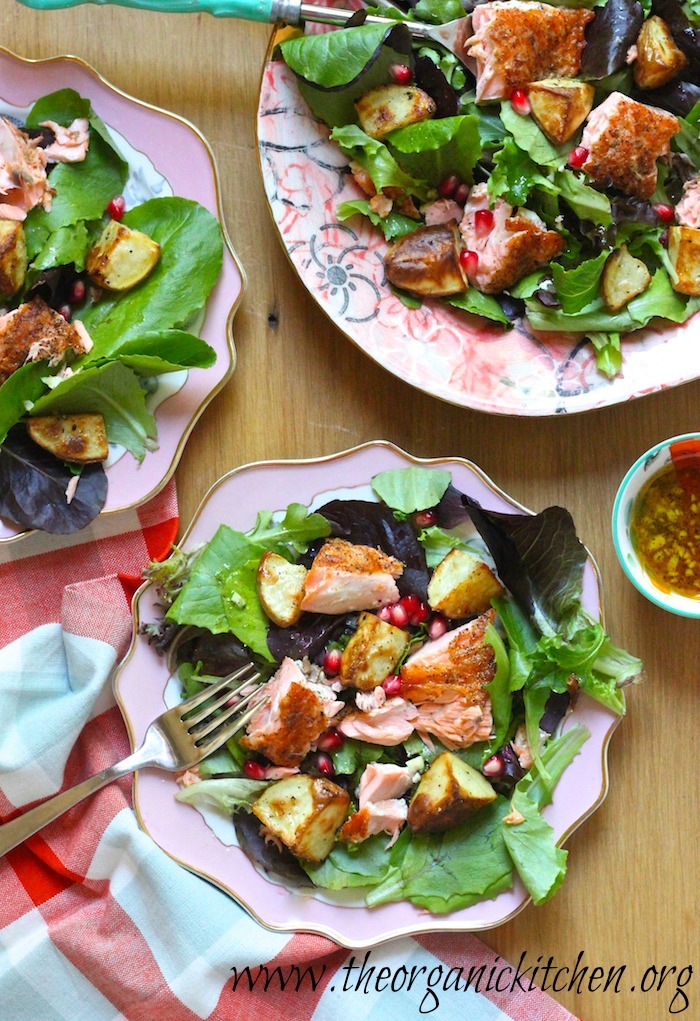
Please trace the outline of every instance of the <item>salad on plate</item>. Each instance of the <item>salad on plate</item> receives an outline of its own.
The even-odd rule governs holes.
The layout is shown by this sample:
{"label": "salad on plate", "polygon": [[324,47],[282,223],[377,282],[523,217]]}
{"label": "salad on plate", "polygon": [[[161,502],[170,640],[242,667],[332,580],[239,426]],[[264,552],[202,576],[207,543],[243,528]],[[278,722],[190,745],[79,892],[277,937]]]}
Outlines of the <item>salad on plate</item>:
{"label": "salad on plate", "polygon": [[[277,51],[295,76],[302,96],[345,156],[358,188],[358,198],[340,203],[335,214],[341,223],[365,216],[390,244],[383,258],[387,282],[410,308],[432,297],[506,328],[518,321],[539,337],[572,334],[592,342],[599,371],[612,378],[622,369],[620,338],[651,323],[687,321],[700,307],[700,17],[696,3],[675,0],[618,0],[542,3],[531,0],[467,0],[418,0],[405,10],[395,5],[374,10],[396,24],[363,24],[365,12],[357,12],[347,28],[284,38]],[[439,24],[465,17],[461,59],[436,45],[413,41],[403,19]]]}
{"label": "salad on plate", "polygon": [[222,268],[223,240],[219,221],[198,202],[172,195],[161,177],[149,196],[149,180],[131,181],[132,167],[89,100],[67,87],[38,99],[26,113],[0,117],[0,507],[0,517],[20,527],[66,534],[83,528],[102,510],[107,494],[106,467],[122,456],[132,456],[140,463],[157,445],[156,406],[183,385],[188,369],[211,366],[217,356],[211,346],[196,335],[197,321]]}
{"label": "salad on plate", "polygon": [[[310,508],[294,502],[284,512],[259,512],[254,528],[245,533],[223,523],[210,540],[148,569],[163,615],[141,625],[141,631],[166,656],[177,699],[253,662],[259,671],[257,709],[244,732],[179,780],[178,800],[233,821],[240,847],[269,878],[306,894],[373,906],[404,900],[439,916],[489,899],[510,888],[518,874],[536,904],[548,900],[564,880],[567,856],[542,812],[589,733],[575,718],[579,701],[593,698],[618,716],[625,711],[624,686],[640,678],[641,662],[612,644],[602,625],[582,607],[582,581],[587,555],[567,510],[554,506],[537,515],[489,511],[454,486],[449,470],[415,466],[378,472],[365,498],[334,494]],[[230,697],[248,694],[251,682],[242,681]]]}

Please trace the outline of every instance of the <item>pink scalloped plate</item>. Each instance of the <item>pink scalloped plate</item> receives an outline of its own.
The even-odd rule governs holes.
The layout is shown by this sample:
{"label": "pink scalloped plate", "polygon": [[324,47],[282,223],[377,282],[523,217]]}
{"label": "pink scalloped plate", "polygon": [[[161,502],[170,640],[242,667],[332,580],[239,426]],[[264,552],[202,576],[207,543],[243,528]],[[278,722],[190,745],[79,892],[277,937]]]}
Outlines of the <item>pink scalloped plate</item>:
{"label": "pink scalloped plate", "polygon": [[621,373],[611,381],[597,371],[592,345],[572,335],[528,332],[522,322],[509,331],[435,300],[426,300],[420,309],[408,309],[387,285],[382,259],[388,247],[381,234],[359,216],[340,224],[335,211],[342,202],[365,197],[348,172],[347,160],[329,139],[326,127],[314,118],[298,91],[294,75],[283,62],[268,59],[279,36],[273,36],[262,76],[257,123],[262,176],[271,214],[284,248],[300,280],[323,311],[349,340],[391,373],[420,390],[449,403],[494,414],[525,416],[546,416],[595,410],[700,378],[700,312],[681,326],[665,324],[637,331],[622,342],[623,364]]}
{"label": "pink scalloped plate", "polygon": [[[471,931],[492,928],[513,917],[530,902],[520,881],[496,898],[444,916],[432,915],[405,902],[370,909],[359,904],[333,903],[322,897],[292,892],[262,875],[228,835],[224,837],[195,809],[174,800],[178,786],[172,775],[145,769],[136,776],[133,801],[141,825],[160,846],[179,863],[220,887],[244,906],[259,922],[276,931],[306,931],[326,935],[346,947],[365,947],[396,936],[433,931]],[[217,482],[203,501],[181,545],[186,549],[209,540],[222,522],[246,531],[254,525],[258,509],[282,509],[294,501],[317,506],[328,497],[372,499],[369,481],[377,472],[416,464],[441,466],[451,470],[455,485],[491,510],[530,513],[496,487],[478,467],[466,460],[451,458],[417,459],[387,442],[373,442],[324,458],[307,461],[265,462],[239,467]],[[608,790],[607,748],[619,718],[583,695],[564,725],[584,724],[592,735],[557,785],[553,802],[544,812],[561,844],[602,802]],[[148,725],[172,700],[172,685],[166,698],[170,677],[167,667],[145,637],[138,633],[140,623],[159,618],[156,596],[150,584],[137,593],[133,644],[115,676],[115,690],[134,748],[140,743]],[[600,582],[594,561],[590,557],[584,571],[584,605],[595,617],[601,614]]]}
{"label": "pink scalloped plate", "polygon": [[[190,370],[182,387],[157,407],[155,414],[158,430],[158,450],[148,453],[141,465],[127,452],[107,468],[108,492],[102,516],[138,506],[158,493],[174,473],[190,432],[207,404],[231,377],[236,363],[232,321],[245,287],[245,275],[227,233],[223,220],[221,193],[215,159],[207,141],[194,125],[174,114],[149,105],[118,90],[80,59],[67,55],[33,62],[0,48],[0,113],[11,107],[26,109],[41,96],[62,88],[72,88],[91,100],[94,110],[115,134],[115,141],[126,146],[124,154],[130,165],[130,185],[141,201],[157,193],[172,194],[198,201],[220,220],[225,242],[222,272],[208,302],[205,316],[197,332],[216,350],[217,360],[211,368]],[[29,533],[0,520],[0,543],[20,539]]]}

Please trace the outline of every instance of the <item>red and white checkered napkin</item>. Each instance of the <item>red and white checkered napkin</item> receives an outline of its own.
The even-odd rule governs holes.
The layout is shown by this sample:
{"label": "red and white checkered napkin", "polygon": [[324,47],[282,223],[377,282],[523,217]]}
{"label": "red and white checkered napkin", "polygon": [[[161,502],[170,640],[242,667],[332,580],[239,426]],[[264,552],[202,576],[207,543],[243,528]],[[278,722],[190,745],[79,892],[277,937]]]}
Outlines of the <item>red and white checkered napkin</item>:
{"label": "red and white checkered napkin", "polygon": [[[177,865],[138,828],[131,806],[131,779],[127,777],[96,794],[0,860],[0,1018],[7,1021],[176,1021],[291,1018],[295,1021],[410,1018],[428,1014],[482,1021],[564,1021],[573,1017],[543,992],[509,988],[505,962],[472,935],[449,934],[397,940],[369,951],[347,952],[323,937],[273,933],[263,928],[223,892]],[[36,535],[0,547],[0,814],[5,819],[19,808],[73,784],[126,755],[130,744],[109,683],[114,664],[126,649],[131,632],[129,601],[147,561],[166,556],[179,528],[173,483],[141,510],[106,518],[73,540]],[[501,974],[498,991],[478,992],[465,987],[469,969]]]}

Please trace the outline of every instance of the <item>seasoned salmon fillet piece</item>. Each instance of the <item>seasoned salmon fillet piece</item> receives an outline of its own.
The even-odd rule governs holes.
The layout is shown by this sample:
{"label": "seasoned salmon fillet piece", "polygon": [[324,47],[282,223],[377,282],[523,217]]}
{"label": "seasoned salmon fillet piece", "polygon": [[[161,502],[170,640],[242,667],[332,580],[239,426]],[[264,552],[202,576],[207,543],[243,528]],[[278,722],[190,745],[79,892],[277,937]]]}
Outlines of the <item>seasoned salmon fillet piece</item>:
{"label": "seasoned salmon fillet piece", "polygon": [[475,228],[477,211],[490,209],[490,202],[486,183],[472,187],[459,229],[467,249],[476,252],[478,260],[475,268],[468,271],[469,282],[485,294],[496,294],[510,287],[523,277],[540,266],[547,264],[565,248],[565,240],[558,232],[549,230],[536,214],[522,208],[516,213],[511,205],[501,198],[497,198],[492,208],[494,226],[485,234]]}
{"label": "seasoned salmon fillet piece", "polygon": [[285,658],[277,672],[262,689],[269,697],[253,716],[248,725],[246,735],[239,741],[244,747],[260,752],[278,766],[292,767],[299,764],[319,737],[328,727],[329,721],[343,706],[328,686],[308,681],[297,664],[289,658]]}
{"label": "seasoned salmon fillet piece", "polygon": [[441,701],[422,702],[418,707],[418,715],[413,721],[416,732],[429,734],[439,739],[446,748],[453,750],[465,748],[477,742],[490,739],[493,723],[491,705],[489,697],[479,704],[470,703],[470,696],[449,691]]}
{"label": "seasoned salmon fillet piece", "polygon": [[376,609],[398,601],[399,595],[395,580],[403,572],[403,566],[399,561],[377,549],[338,538],[332,538],[324,543],[314,559],[305,581],[305,592],[301,605],[301,610],[329,614],[340,614],[362,609]]}
{"label": "seasoned salmon fillet piece", "polygon": [[[484,614],[428,643],[407,659],[401,668],[400,675],[403,681],[402,694],[413,703],[433,702],[440,703],[448,702],[451,696],[462,696],[469,705],[483,707],[491,703],[485,687],[494,677],[496,669],[493,647],[484,641],[485,628],[495,619],[495,611],[491,609]],[[419,727],[414,717],[414,726]]]}
{"label": "seasoned salmon fillet piece", "polygon": [[41,298],[35,298],[0,317],[0,385],[4,382],[11,374],[27,362],[45,359],[52,365],[58,365],[68,353],[80,354],[89,350],[93,344],[81,322],[71,324],[59,313],[53,310]]}
{"label": "seasoned salmon fillet piece", "polygon": [[41,127],[49,128],[54,133],[54,141],[49,145],[44,147],[44,154],[47,159],[56,162],[64,162],[68,163],[81,162],[86,158],[89,145],[89,122],[87,118],[77,118],[67,127],[50,120],[40,122]]}
{"label": "seasoned salmon fillet piece", "polygon": [[465,44],[466,56],[476,62],[476,102],[508,98],[514,89],[521,88],[532,82],[552,77],[575,77],[580,69],[581,56],[585,43],[585,27],[594,16],[592,11],[557,8],[545,3],[498,0],[476,6],[472,15],[472,35]]}
{"label": "seasoned salmon fillet piece", "polygon": [[382,801],[368,803],[348,818],[338,833],[339,839],[350,843],[358,843],[375,834],[385,833],[391,837],[388,847],[392,845],[398,837],[400,831],[407,820],[408,806],[405,801],[398,799],[391,799]]}
{"label": "seasoned salmon fillet piece", "polygon": [[360,807],[370,803],[380,802],[400,798],[409,790],[413,783],[411,771],[404,766],[388,763],[368,763],[364,770],[359,784],[358,797]]}
{"label": "seasoned salmon fillet piece", "polygon": [[677,223],[693,228],[700,229],[700,175],[685,183],[682,196],[675,208],[675,218]]}
{"label": "seasoned salmon fillet piece", "polygon": [[47,155],[38,145],[38,141],[31,139],[8,119],[0,116],[0,216],[9,219],[24,220],[27,212],[35,206],[40,205],[47,211],[51,209],[53,192],[46,174]]}
{"label": "seasoned salmon fillet piece", "polygon": [[649,199],[655,190],[657,178],[656,159],[669,152],[671,138],[681,129],[677,118],[663,110],[635,101],[618,92],[613,92],[590,114],[582,135],[581,146],[589,152],[581,168],[598,182],[615,187],[626,193],[641,199]]}

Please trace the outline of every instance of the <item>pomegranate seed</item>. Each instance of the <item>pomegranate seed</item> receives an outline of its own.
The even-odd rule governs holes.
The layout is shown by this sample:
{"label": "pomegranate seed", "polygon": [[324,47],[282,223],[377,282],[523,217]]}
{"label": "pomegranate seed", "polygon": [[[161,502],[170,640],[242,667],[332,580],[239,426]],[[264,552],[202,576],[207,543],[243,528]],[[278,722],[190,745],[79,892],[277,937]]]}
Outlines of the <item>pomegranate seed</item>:
{"label": "pomegranate seed", "polygon": [[442,198],[453,198],[461,182],[457,175],[449,175],[438,187],[438,192]]}
{"label": "pomegranate seed", "polygon": [[477,253],[473,250],[462,250],[459,257],[461,265],[468,277],[474,274],[478,267],[479,258]]}
{"label": "pomegranate seed", "polygon": [[431,640],[435,640],[441,637],[447,632],[447,624],[445,620],[441,615],[438,614],[433,617],[428,626],[428,635]]}
{"label": "pomegranate seed", "polygon": [[341,667],[342,655],[340,650],[336,648],[331,648],[325,653],[322,664],[323,672],[328,676],[336,676],[340,671]]}
{"label": "pomegranate seed", "polygon": [[325,752],[330,752],[338,750],[344,745],[344,737],[342,733],[335,728],[330,728],[319,737],[317,744],[318,749]]}
{"label": "pomegranate seed", "polygon": [[417,626],[427,621],[430,616],[430,608],[425,602],[419,602],[418,608],[409,616],[409,623],[413,626]]}
{"label": "pomegranate seed", "polygon": [[114,220],[121,221],[126,210],[126,201],[122,195],[117,195],[109,203],[106,210],[108,216]]}
{"label": "pomegranate seed", "polygon": [[409,622],[409,615],[399,601],[391,606],[390,622],[396,627],[401,628],[405,628]]}
{"label": "pomegranate seed", "polygon": [[377,616],[382,620],[386,622],[391,622],[391,606],[386,605],[380,608],[377,612]]}
{"label": "pomegranate seed", "polygon": [[475,230],[477,237],[483,237],[489,233],[493,229],[494,221],[494,215],[492,211],[488,209],[481,209],[476,211],[475,216]]}
{"label": "pomegranate seed", "polygon": [[399,674],[391,674],[386,678],[382,684],[382,687],[388,696],[393,696],[398,695],[402,692],[403,682]]}
{"label": "pomegranate seed", "polygon": [[70,322],[72,318],[73,312],[72,306],[69,304],[65,304],[60,306],[58,310],[59,314],[63,316],[66,321]]}
{"label": "pomegranate seed", "polygon": [[488,777],[499,777],[503,775],[504,771],[504,764],[502,756],[497,753],[485,761],[482,767],[482,773]]}
{"label": "pomegranate seed", "polygon": [[568,164],[575,169],[581,168],[588,158],[589,154],[589,150],[583,146],[577,146],[569,153]]}
{"label": "pomegranate seed", "polygon": [[421,604],[421,602],[418,596],[414,594],[410,594],[405,596],[399,601],[401,606],[405,609],[408,615],[410,616],[417,611]]}
{"label": "pomegranate seed", "polygon": [[654,210],[659,218],[664,223],[669,224],[673,222],[675,217],[675,211],[673,206],[668,204],[661,203],[653,205]]}
{"label": "pomegranate seed", "polygon": [[669,232],[666,230],[660,234],[659,239],[660,244],[665,248],[669,247],[668,246],[669,238]]}
{"label": "pomegranate seed", "polygon": [[79,304],[85,300],[86,294],[86,286],[83,280],[76,279],[71,286],[70,301],[74,304]]}
{"label": "pomegranate seed", "polygon": [[390,67],[389,72],[395,84],[404,85],[411,83],[413,79],[413,73],[410,67],[404,64],[394,64]]}
{"label": "pomegranate seed", "polygon": [[470,191],[469,186],[465,183],[461,183],[454,194],[454,200],[458,205],[465,206],[468,200]]}
{"label": "pomegranate seed", "polygon": [[437,521],[437,515],[435,511],[431,510],[424,510],[414,514],[413,519],[414,522],[417,527],[424,528],[430,527],[435,525]]}
{"label": "pomegranate seed", "polygon": [[335,769],[331,759],[326,753],[319,753],[316,758],[316,767],[320,773],[329,778],[335,777]]}
{"label": "pomegranate seed", "polygon": [[527,116],[530,112],[530,104],[527,96],[527,92],[523,89],[514,89],[510,98],[511,105],[514,111],[521,116]]}
{"label": "pomegranate seed", "polygon": [[247,778],[255,780],[261,780],[265,779],[266,773],[266,768],[258,762],[248,759],[243,762],[243,773]]}

